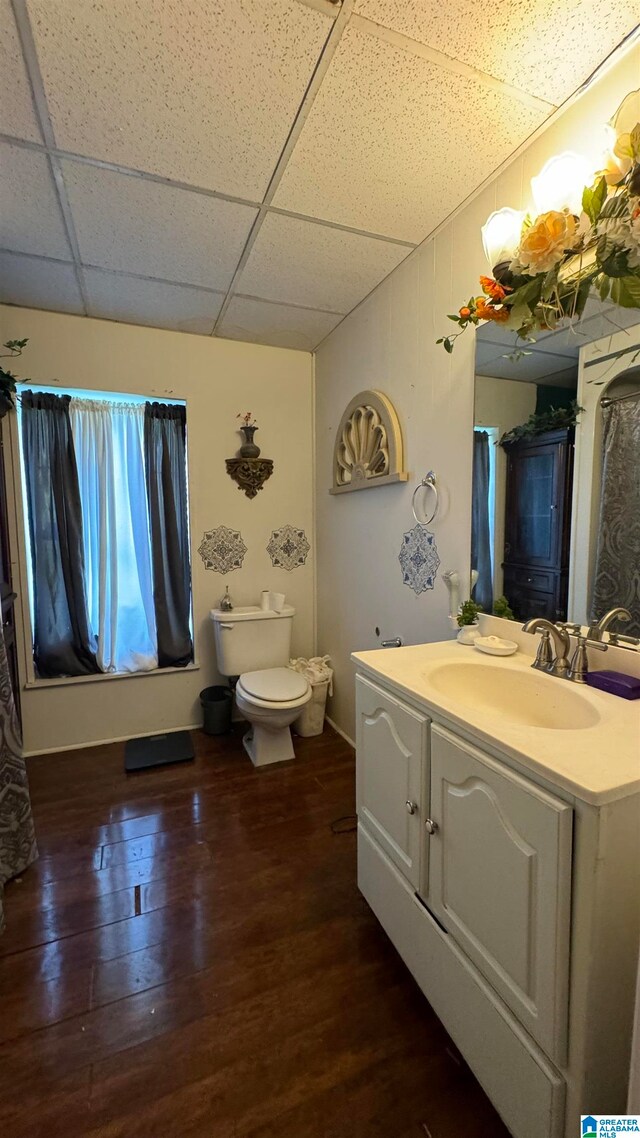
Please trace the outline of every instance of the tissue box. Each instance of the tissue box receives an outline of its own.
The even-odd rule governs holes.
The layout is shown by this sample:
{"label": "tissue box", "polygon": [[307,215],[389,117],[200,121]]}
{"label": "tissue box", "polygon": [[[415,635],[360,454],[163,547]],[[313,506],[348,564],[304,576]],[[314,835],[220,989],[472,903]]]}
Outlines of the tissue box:
{"label": "tissue box", "polygon": [[629,700],[640,698],[640,678],[608,670],[604,670],[589,673],[587,680],[588,684],[593,687]]}

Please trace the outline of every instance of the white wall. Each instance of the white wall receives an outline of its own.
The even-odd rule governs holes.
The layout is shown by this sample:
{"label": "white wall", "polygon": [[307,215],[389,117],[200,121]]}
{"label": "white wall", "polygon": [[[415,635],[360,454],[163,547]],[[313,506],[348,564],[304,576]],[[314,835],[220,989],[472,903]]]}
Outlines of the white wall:
{"label": "white wall", "polygon": [[[335,695],[329,713],[341,729],[352,737],[354,728],[353,670],[348,654],[378,645],[373,628],[379,624],[383,636],[400,635],[408,643],[437,640],[452,634],[447,622],[447,594],[441,578],[445,569],[457,569],[463,578],[469,573],[471,458],[474,374],[474,338],[470,331],[457,341],[452,357],[434,342],[453,328],[446,316],[464,303],[487,268],[482,250],[480,228],[492,210],[506,205],[531,209],[530,181],[551,155],[570,149],[585,155],[597,169],[605,134],[600,130],[628,92],[638,87],[640,48],[636,47],[549,126],[527,149],[414,253],[322,343],[316,357],[317,506],[318,577],[318,648],[333,657],[336,673]],[[334,497],[328,495],[334,437],[344,406],[359,390],[378,387],[394,401],[404,432],[410,483]],[[441,489],[442,506],[433,526],[442,562],[434,590],[417,597],[403,584],[397,559],[402,533],[414,525],[409,502],[416,483],[428,469],[435,469]]]}
{"label": "white wall", "polygon": [[[312,356],[307,353],[18,308],[0,307],[1,340],[29,337],[29,348],[12,370],[39,383],[136,394],[187,400],[188,456],[196,670],[84,681],[61,685],[45,681],[21,692],[26,753],[179,728],[201,722],[198,693],[209,684],[218,682],[208,613],[224,591],[224,577],[206,569],[197,551],[203,532],[223,524],[240,531],[248,548],[242,568],[226,578],[235,604],[256,603],[263,587],[283,591],[296,608],[293,651],[308,656],[313,650],[313,517]],[[249,500],[227,476],[224,459],[235,454],[240,443],[235,414],[251,409],[260,424],[256,438],[265,457],[274,459],[274,474],[254,500]],[[288,522],[305,529],[312,546],[305,566],[289,572],[273,568],[265,548],[272,530]],[[24,566],[14,531],[14,587],[26,601]],[[26,679],[26,639],[21,645],[21,676]],[[16,445],[15,415],[4,421]]]}
{"label": "white wall", "polygon": [[[536,406],[537,388],[535,384],[484,376],[475,376],[475,425],[483,427],[496,427],[498,439],[510,429],[525,422]],[[494,445],[495,477],[495,498],[494,539],[492,548],[494,597],[502,595],[504,578],[502,565],[504,551],[507,457],[502,447]]]}

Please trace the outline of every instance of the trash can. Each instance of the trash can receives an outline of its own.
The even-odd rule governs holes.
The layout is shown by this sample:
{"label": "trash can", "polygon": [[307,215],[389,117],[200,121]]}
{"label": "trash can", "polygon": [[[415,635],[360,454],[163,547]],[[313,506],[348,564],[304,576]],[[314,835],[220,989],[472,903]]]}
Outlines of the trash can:
{"label": "trash can", "polygon": [[203,712],[203,731],[210,735],[220,735],[230,730],[233,694],[231,688],[219,685],[215,685],[202,690],[200,694],[200,701]]}
{"label": "trash can", "polygon": [[305,676],[311,685],[312,693],[311,698],[293,724],[294,729],[299,736],[304,737],[316,736],[323,732],[327,694],[332,694],[332,685],[333,669],[329,666],[330,660],[329,656],[309,658],[290,659],[290,667]]}
{"label": "trash can", "polygon": [[323,731],[326,704],[329,680],[311,684],[312,692],[311,698],[302,711],[300,715],[294,722],[294,728],[297,734],[302,737],[309,737],[320,735]]}

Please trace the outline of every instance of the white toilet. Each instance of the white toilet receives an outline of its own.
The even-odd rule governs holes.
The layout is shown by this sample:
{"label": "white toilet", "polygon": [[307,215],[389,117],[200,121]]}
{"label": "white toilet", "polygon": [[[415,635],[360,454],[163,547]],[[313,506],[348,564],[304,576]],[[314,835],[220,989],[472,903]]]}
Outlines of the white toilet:
{"label": "white toilet", "polygon": [[295,610],[286,604],[281,612],[265,611],[256,606],[237,607],[230,612],[212,609],[218,671],[226,677],[238,677],[235,693],[238,709],[252,726],[242,740],[245,748],[255,766],[262,766],[295,758],[290,726],[311,698],[311,687],[305,677],[286,666],[290,657],[292,622]]}

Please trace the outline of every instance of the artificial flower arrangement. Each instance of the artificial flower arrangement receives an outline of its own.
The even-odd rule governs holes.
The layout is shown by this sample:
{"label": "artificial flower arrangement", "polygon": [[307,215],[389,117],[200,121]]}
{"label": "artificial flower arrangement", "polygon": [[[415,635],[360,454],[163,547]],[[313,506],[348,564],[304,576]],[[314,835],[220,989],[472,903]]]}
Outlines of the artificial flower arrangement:
{"label": "artificial flower arrangement", "polygon": [[248,428],[257,428],[257,422],[253,417],[251,412],[247,411],[246,413],[238,413],[236,418],[241,420],[240,429]]}
{"label": "artificial flower arrangement", "polygon": [[640,308],[640,120],[640,91],[629,94],[618,110],[611,129],[616,138],[603,170],[599,172],[593,185],[583,188],[580,215],[569,208],[548,210],[533,218],[527,214],[522,222],[516,249],[493,266],[493,276],[480,276],[482,295],[474,296],[450,318],[461,331],[438,340],[450,354],[456,338],[470,325],[490,320],[516,332],[518,340],[533,341],[535,332],[553,329],[566,318],[579,322],[592,289],[602,298],[627,308]]}

